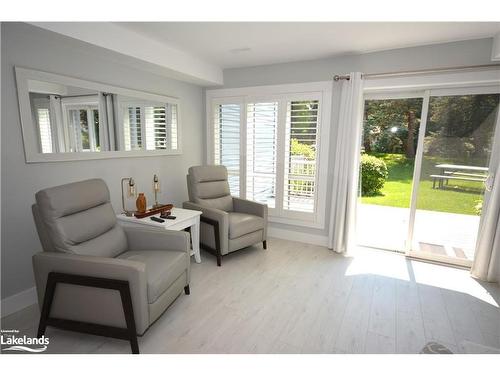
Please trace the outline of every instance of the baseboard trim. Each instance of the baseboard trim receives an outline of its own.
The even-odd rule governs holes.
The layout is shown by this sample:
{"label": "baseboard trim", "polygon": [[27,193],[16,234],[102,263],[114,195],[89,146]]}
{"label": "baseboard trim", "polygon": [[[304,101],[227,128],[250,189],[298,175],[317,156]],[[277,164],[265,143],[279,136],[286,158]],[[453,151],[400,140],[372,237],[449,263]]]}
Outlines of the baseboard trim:
{"label": "baseboard trim", "polygon": [[21,310],[36,303],[37,303],[37,297],[36,288],[32,287],[21,292],[1,300],[1,316],[2,318],[16,312]]}
{"label": "baseboard trim", "polygon": [[268,229],[268,236],[271,237],[299,242],[321,246],[327,246],[328,241],[328,237],[319,235],[313,235],[306,233],[294,231],[283,229],[274,228],[270,226]]}

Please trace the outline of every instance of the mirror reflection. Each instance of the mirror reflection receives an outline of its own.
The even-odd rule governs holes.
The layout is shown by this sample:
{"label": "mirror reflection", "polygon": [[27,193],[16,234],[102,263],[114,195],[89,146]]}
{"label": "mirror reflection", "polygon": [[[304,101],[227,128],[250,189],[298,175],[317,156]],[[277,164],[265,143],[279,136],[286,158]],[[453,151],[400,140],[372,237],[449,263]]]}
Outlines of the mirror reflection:
{"label": "mirror reflection", "polygon": [[157,102],[105,92],[96,92],[88,89],[28,79],[29,96],[33,122],[36,128],[39,150],[43,154],[116,151],[157,150],[178,150],[178,111],[177,104]]}

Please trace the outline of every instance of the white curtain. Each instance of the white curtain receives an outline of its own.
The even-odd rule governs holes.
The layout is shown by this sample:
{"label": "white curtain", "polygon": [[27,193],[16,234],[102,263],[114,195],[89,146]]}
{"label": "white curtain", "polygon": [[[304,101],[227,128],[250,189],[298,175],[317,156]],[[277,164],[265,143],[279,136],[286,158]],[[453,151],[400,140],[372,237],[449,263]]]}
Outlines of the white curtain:
{"label": "white curtain", "polygon": [[67,131],[65,133],[64,127],[62,110],[61,99],[59,96],[53,95],[49,95],[49,99],[51,122],[53,152],[67,152],[65,139],[66,140],[68,136]]}
{"label": "white curtain", "polygon": [[99,131],[100,147],[101,151],[110,151],[109,144],[109,138],[108,140],[109,134],[108,132],[109,124],[107,106],[106,94],[99,92],[98,95],[98,100],[99,122]]}
{"label": "white curtain", "polygon": [[362,122],[363,98],[363,82],[361,72],[350,73],[350,79],[334,83],[334,89],[341,90],[339,114],[337,125],[337,134],[335,140],[335,148],[333,164],[333,182],[328,247],[339,253],[344,253],[351,249],[354,241],[356,205],[358,188],[359,162]]}
{"label": "white curtain", "polygon": [[113,94],[108,94],[110,93],[106,94],[106,102],[107,120],[108,124],[107,128],[108,132],[108,136],[109,150],[116,150],[115,145],[115,130],[114,107],[114,99],[115,95]]}
{"label": "white curtain", "polygon": [[486,194],[483,204],[483,214],[481,219],[473,266],[471,271],[472,275],[482,280],[490,282],[500,282],[500,113],[497,117],[495,140],[493,144],[489,170],[489,183],[493,182],[489,194]]}

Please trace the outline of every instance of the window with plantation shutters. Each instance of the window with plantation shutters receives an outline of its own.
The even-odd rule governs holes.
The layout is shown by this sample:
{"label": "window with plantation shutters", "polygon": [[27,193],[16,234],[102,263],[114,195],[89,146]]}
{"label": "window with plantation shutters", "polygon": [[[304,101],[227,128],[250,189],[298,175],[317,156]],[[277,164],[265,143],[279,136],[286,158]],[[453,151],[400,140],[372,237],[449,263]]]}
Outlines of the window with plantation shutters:
{"label": "window with plantation shutters", "polygon": [[122,123],[121,134],[124,150],[178,150],[178,109],[176,104],[170,104],[136,103],[121,102],[122,114]]}
{"label": "window with plantation shutters", "polygon": [[328,172],[328,150],[330,105],[323,105],[331,102],[331,82],[317,82],[303,84],[212,90],[207,91],[208,112],[210,138],[208,162],[225,165],[228,170],[231,194],[261,203],[267,204],[270,221],[288,224],[318,228],[324,228],[326,211],[326,183]]}
{"label": "window with plantation shutters", "polygon": [[242,108],[240,104],[219,104],[214,106],[214,117],[213,121],[214,131],[214,163],[220,165],[226,166],[228,173],[228,178],[231,194],[235,196],[240,196],[240,121],[241,118],[240,113]]}
{"label": "window with plantation shutters", "polygon": [[278,107],[278,102],[261,102],[247,104],[247,148],[246,153],[247,157],[246,174],[246,198],[262,203],[266,203],[271,208],[275,208],[276,188],[277,154]]}
{"label": "window with plantation shutters", "polygon": [[287,210],[303,212],[314,212],[315,186],[316,182],[316,160],[319,100],[298,101],[287,101],[287,107],[285,141],[284,191],[283,196],[283,209]]}

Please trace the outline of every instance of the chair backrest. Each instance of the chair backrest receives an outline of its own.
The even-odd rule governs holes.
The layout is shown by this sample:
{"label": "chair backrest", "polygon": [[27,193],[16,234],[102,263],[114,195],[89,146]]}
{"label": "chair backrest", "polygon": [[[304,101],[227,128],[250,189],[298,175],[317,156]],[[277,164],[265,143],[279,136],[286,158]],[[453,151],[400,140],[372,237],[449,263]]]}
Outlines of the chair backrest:
{"label": "chair backrest", "polygon": [[187,178],[188,192],[190,201],[206,207],[215,208],[229,212],[233,211],[233,201],[230,192],[228,180],[227,170],[225,166],[219,165],[215,166],[194,166],[189,168]]}
{"label": "chair backrest", "polygon": [[91,179],[84,181],[62,185],[42,190],[36,193],[36,203],[32,208],[35,221],[39,235],[44,251],[52,251],[106,257],[114,257],[127,250],[127,240],[124,231],[117,223],[115,214],[110,202],[109,191],[104,181],[100,179]]}

